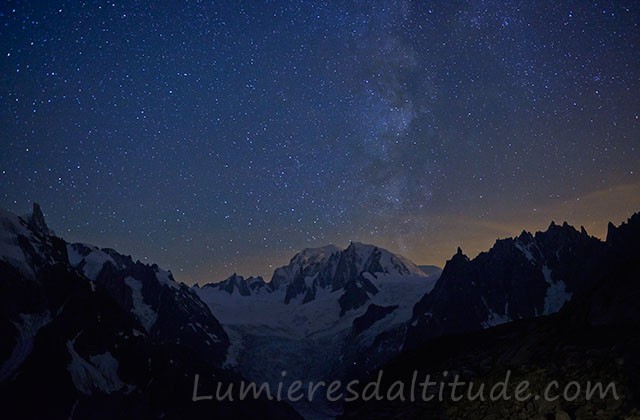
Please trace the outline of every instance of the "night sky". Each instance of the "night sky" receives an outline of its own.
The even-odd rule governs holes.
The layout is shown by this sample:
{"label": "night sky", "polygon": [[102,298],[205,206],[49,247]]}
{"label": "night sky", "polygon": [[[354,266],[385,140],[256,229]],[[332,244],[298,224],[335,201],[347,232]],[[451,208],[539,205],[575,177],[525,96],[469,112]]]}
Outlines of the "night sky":
{"label": "night sky", "polygon": [[345,247],[351,240],[378,244],[420,263],[444,264],[459,244],[470,256],[489,247],[496,238],[516,235],[523,229],[544,229],[551,220],[584,225],[590,233],[603,236],[608,219],[618,223],[640,208],[640,1],[585,2],[403,1],[373,2],[336,1],[316,2],[270,1],[184,2],[60,1],[1,2],[0,14],[0,207],[22,214],[39,201],[51,228],[66,239],[108,247],[172,270],[177,280],[188,282],[219,280],[232,273],[268,275],[301,248],[332,243]]}

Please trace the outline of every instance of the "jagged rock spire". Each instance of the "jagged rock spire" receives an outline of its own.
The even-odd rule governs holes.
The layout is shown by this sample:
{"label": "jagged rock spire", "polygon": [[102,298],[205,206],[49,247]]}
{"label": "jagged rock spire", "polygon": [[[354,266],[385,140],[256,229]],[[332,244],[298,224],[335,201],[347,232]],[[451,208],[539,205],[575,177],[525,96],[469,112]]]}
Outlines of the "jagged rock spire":
{"label": "jagged rock spire", "polygon": [[35,231],[39,233],[49,235],[54,234],[48,227],[45,221],[44,216],[38,203],[34,202],[33,207],[32,213],[28,220],[29,226]]}

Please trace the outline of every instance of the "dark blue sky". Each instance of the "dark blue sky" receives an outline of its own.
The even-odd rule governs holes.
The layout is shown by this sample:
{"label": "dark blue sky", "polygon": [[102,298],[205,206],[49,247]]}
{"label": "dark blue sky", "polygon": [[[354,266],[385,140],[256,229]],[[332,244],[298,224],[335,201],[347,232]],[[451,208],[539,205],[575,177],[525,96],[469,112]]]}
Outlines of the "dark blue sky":
{"label": "dark blue sky", "polygon": [[300,248],[356,240],[383,245],[420,263],[442,264],[460,244],[470,255],[489,246],[495,238],[517,234],[523,228],[543,228],[552,219],[585,225],[592,233],[603,234],[607,219],[618,222],[640,208],[640,3],[636,1],[457,2],[399,1],[258,2],[4,1],[0,17],[0,205],[21,214],[28,210],[32,201],[40,202],[51,225],[63,238],[108,246],[172,269],[178,281],[216,281],[235,271],[245,274],[268,274]]}

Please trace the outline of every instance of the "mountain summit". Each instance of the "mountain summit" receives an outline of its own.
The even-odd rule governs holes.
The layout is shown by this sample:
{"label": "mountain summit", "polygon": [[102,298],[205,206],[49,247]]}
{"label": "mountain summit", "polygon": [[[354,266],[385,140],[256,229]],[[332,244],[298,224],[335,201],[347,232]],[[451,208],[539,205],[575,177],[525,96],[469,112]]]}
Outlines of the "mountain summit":
{"label": "mountain summit", "polygon": [[33,208],[32,213],[27,219],[29,227],[34,231],[44,235],[55,235],[55,233],[49,229],[45,221],[44,216],[38,203],[33,203]]}

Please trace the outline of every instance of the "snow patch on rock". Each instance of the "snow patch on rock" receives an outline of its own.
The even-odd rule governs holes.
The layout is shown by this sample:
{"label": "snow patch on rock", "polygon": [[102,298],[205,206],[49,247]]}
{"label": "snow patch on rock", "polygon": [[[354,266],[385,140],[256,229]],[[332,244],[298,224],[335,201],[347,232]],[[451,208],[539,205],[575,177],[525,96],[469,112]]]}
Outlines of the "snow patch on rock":
{"label": "snow patch on rock", "polygon": [[119,362],[108,352],[90,356],[88,361],[81,357],[74,348],[75,343],[75,339],[66,343],[67,348],[71,357],[71,361],[67,367],[68,372],[70,373],[74,384],[77,390],[86,395],[92,395],[93,391],[96,390],[109,394],[123,389],[129,386],[120,379],[118,372]]}
{"label": "snow patch on rock", "polygon": [[48,324],[51,320],[49,313],[38,313],[34,314],[20,314],[20,322],[12,322],[18,331],[18,335],[13,349],[8,359],[4,362],[0,368],[0,383],[12,376],[16,372],[32,351],[34,339],[41,328]]}
{"label": "snow patch on rock", "polygon": [[544,305],[544,314],[546,315],[558,312],[562,308],[565,303],[571,299],[572,294],[566,290],[566,285],[563,280],[554,281],[552,277],[552,273],[548,266],[544,265],[542,271],[545,281],[549,284],[545,298]]}
{"label": "snow patch on rock", "polygon": [[147,331],[150,332],[157,319],[158,315],[152,308],[152,307],[145,302],[142,292],[142,283],[138,280],[131,277],[127,277],[124,282],[131,288],[133,305],[132,311]]}

